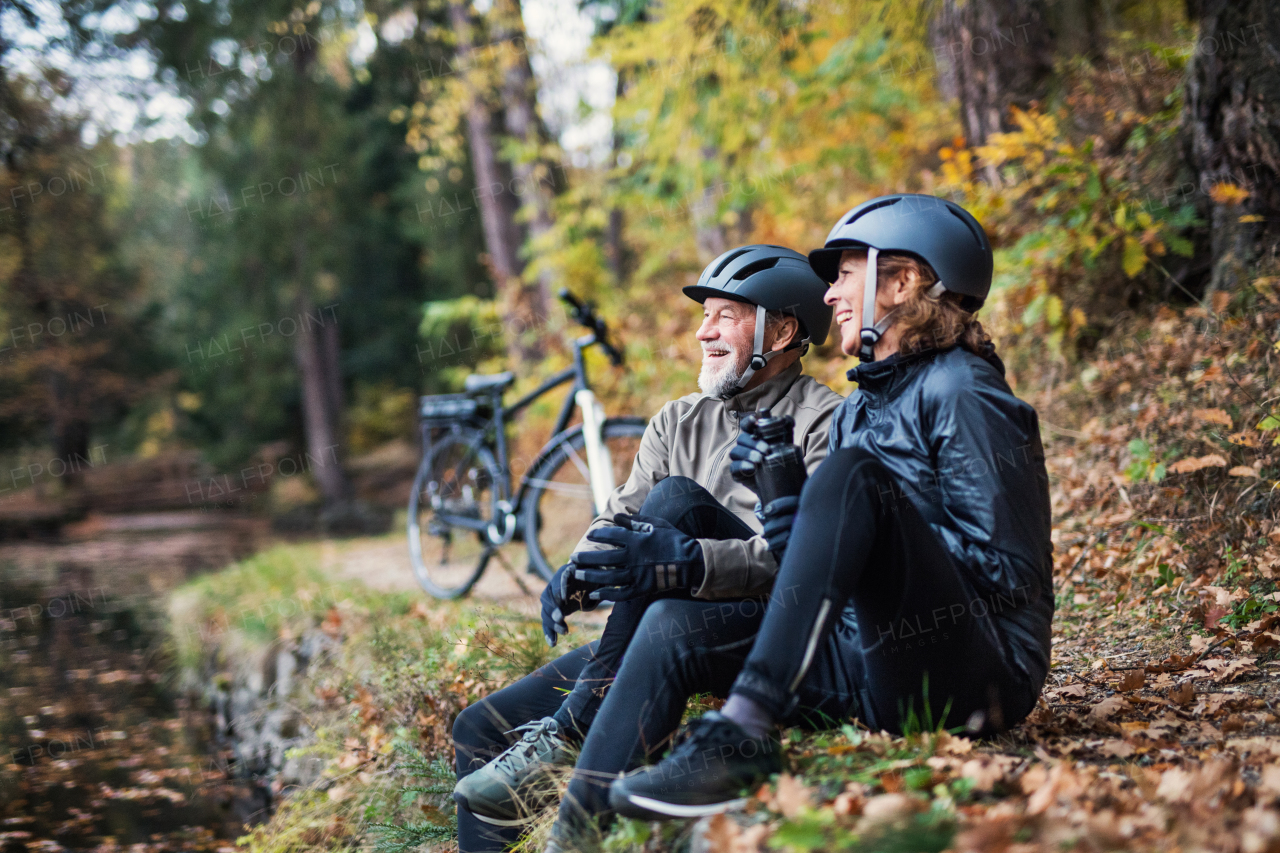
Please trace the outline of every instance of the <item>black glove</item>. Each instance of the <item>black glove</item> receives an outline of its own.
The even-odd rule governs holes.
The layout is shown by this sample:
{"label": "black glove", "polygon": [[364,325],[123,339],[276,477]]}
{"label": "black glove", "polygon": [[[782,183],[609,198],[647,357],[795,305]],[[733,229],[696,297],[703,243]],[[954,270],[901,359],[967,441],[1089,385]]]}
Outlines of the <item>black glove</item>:
{"label": "black glove", "polygon": [[729,455],[731,461],[730,468],[731,475],[734,480],[756,490],[755,480],[759,465],[763,460],[770,447],[769,443],[744,430],[739,435]]}
{"label": "black glove", "polygon": [[756,516],[763,524],[762,534],[766,541],[769,549],[780,565],[788,544],[799,502],[799,496],[786,496],[774,500],[762,509],[757,502]]}
{"label": "black glove", "polygon": [[542,626],[547,643],[553,647],[557,644],[559,634],[568,634],[567,616],[579,611],[591,611],[599,607],[599,601],[588,599],[587,595],[594,587],[578,582],[573,576],[574,564],[570,562],[561,567],[547,584],[540,598]]}
{"label": "black glove", "polygon": [[578,567],[573,571],[575,579],[593,586],[589,597],[596,600],[623,601],[673,589],[688,589],[700,586],[705,575],[701,544],[663,519],[649,516],[618,514],[613,520],[616,527],[603,527],[587,534],[590,541],[620,546],[609,550],[576,552],[571,559]]}

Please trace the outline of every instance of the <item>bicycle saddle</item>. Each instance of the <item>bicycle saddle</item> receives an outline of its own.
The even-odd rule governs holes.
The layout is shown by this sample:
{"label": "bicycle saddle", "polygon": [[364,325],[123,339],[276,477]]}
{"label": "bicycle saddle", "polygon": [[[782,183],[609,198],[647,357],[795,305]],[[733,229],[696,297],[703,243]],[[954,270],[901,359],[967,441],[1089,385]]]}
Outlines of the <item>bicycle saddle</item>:
{"label": "bicycle saddle", "polygon": [[497,392],[505,389],[514,383],[515,377],[513,372],[507,371],[501,373],[490,375],[475,374],[467,376],[464,382],[464,390],[469,393],[486,392]]}

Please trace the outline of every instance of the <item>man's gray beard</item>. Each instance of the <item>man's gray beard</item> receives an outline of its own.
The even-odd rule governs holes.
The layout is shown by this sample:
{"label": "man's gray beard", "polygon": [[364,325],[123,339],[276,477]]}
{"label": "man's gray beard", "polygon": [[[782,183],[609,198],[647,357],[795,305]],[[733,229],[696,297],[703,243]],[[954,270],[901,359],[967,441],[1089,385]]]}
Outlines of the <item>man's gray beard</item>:
{"label": "man's gray beard", "polygon": [[735,357],[737,353],[730,352],[730,357],[734,358],[734,362],[728,364],[716,374],[714,365],[704,359],[698,379],[698,386],[703,393],[713,397],[720,398],[728,396],[735,392],[746,369],[746,365],[739,365]]}

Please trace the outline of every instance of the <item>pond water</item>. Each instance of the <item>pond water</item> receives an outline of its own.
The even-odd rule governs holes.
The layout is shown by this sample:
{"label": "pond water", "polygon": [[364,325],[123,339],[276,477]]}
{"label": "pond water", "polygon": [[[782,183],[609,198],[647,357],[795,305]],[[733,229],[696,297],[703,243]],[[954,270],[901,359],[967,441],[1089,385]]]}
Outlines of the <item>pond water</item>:
{"label": "pond water", "polygon": [[174,688],[162,606],[165,594],[191,576],[252,552],[267,541],[263,524],[206,512],[92,518],[51,542],[0,542],[0,853],[29,850],[155,851],[227,849],[247,826],[266,818],[271,804],[267,780],[239,779],[205,708],[195,707]]}

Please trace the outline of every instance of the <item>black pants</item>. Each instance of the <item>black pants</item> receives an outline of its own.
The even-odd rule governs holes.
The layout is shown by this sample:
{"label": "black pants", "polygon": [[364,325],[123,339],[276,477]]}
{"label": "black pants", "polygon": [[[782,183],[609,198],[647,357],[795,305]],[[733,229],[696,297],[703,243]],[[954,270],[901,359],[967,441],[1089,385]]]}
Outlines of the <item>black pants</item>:
{"label": "black pants", "polygon": [[[623,659],[653,599],[615,602],[599,641],[574,650],[502,690],[463,710],[453,728],[457,774],[460,778],[478,769],[515,741],[508,733],[525,722],[550,716],[583,734],[591,730]],[[655,485],[641,508],[641,514],[661,517],[696,539],[746,539],[754,532],[692,479],[672,476]],[[520,828],[501,828],[486,824],[459,807],[459,853],[502,849],[519,838]],[[589,775],[594,767],[630,766],[630,745],[617,748],[587,748],[586,744],[576,766]]]}
{"label": "black pants", "polygon": [[607,811],[607,786],[620,773],[665,749],[691,694],[739,692],[765,705],[783,724],[822,727],[855,715],[872,728],[900,732],[912,717],[926,725],[973,723],[976,730],[989,733],[1017,723],[1031,710],[1041,687],[1010,664],[990,608],[971,606],[982,599],[910,501],[881,499],[901,492],[881,463],[857,450],[832,453],[806,483],[790,544],[763,613],[758,602],[655,601],[647,608],[613,685],[584,743],[583,756],[561,807],[560,820],[572,822]]}
{"label": "black pants", "polygon": [[883,465],[862,450],[840,450],[828,457],[805,485],[788,549],[775,582],[775,591],[796,588],[804,593],[768,611],[733,691],[754,699],[783,720],[803,698],[802,686],[814,675],[812,667],[846,604],[852,608],[860,636],[857,655],[848,662],[857,679],[862,718],[872,726],[899,732],[913,715],[920,724],[966,725],[977,733],[990,734],[1019,723],[1032,708],[1044,680],[1031,678],[1014,665],[995,617],[996,607],[987,603]]}

